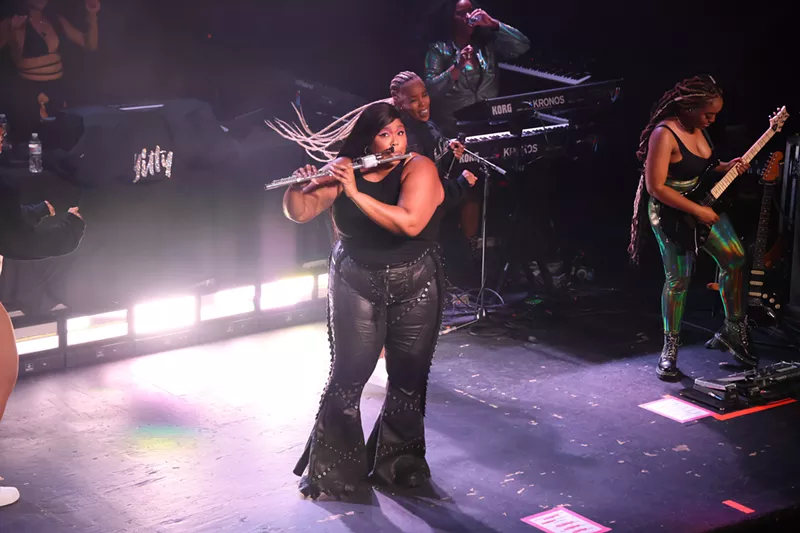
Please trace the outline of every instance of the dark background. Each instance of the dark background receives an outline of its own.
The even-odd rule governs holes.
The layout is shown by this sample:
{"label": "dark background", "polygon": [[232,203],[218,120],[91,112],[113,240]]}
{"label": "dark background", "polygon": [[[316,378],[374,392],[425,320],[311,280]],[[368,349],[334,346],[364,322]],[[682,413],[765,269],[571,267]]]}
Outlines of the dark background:
{"label": "dark background", "polygon": [[[789,10],[790,2],[762,2],[737,9],[732,2],[595,2],[568,0],[554,2],[486,0],[480,5],[496,18],[521,29],[532,41],[531,53],[549,63],[582,62],[590,65],[595,80],[625,78],[624,88],[597,158],[559,168],[543,177],[531,174],[528,178],[546,180],[539,192],[546,197],[565,247],[585,249],[605,279],[631,279],[625,253],[632,202],[639,176],[635,150],[653,103],[679,79],[698,74],[712,74],[725,91],[725,108],[710,132],[724,160],[741,154],[766,129],[768,114],[784,104],[792,114],[800,103],[794,77],[796,66],[795,9]],[[67,75],[84,86],[74,104],[138,103],[192,97],[209,103],[220,122],[228,122],[256,109],[291,120],[291,82],[298,78],[332,86],[367,101],[388,96],[388,81],[400,70],[422,71],[428,33],[439,1],[425,0],[254,1],[103,0],[100,15],[100,50],[90,54],[63,43]],[[263,208],[276,211],[280,195],[268,196],[263,205],[253,203],[253,186],[284,176],[283,172],[303,162],[303,154],[264,131],[248,136],[249,149],[275,154],[275,164],[249,169],[249,177],[239,180],[219,175],[250,201],[239,215]],[[736,222],[741,232],[755,231],[756,211],[759,198],[753,177],[731,196],[743,195],[742,215]],[[50,0],[80,27],[84,4],[78,0]],[[651,238],[641,271],[656,280],[661,276],[656,248]],[[783,133],[762,152],[783,149],[784,136],[800,130],[797,118],[791,116]],[[14,71],[5,52],[0,53],[0,77],[13,81]],[[505,76],[505,93],[525,90],[525,82]],[[267,231],[296,231],[277,217],[267,224]],[[318,226],[300,232],[320,231]]]}

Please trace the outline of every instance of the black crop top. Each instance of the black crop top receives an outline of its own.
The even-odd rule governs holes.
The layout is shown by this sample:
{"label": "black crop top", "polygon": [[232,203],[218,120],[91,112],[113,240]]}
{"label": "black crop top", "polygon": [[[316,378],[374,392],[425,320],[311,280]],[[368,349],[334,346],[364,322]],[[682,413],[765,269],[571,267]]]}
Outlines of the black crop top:
{"label": "black crop top", "polygon": [[[437,240],[443,211],[442,205],[438,206],[427,226],[415,237],[394,234],[380,226],[365,215],[355,203],[342,192],[332,206],[333,220],[347,254],[360,264],[371,266],[386,265],[397,265],[411,261],[419,257]],[[354,171],[357,189],[383,203],[390,205],[398,205],[402,182],[403,164],[399,164],[379,182],[367,181],[359,170]]]}
{"label": "black crop top", "polygon": [[701,176],[708,170],[711,165],[719,161],[715,154],[714,146],[705,130],[701,131],[711,148],[711,155],[707,158],[703,158],[690,151],[681,140],[680,137],[668,126],[663,124],[655,127],[659,128],[665,128],[674,136],[678,144],[682,159],[676,163],[670,162],[668,172],[668,179],[675,181],[688,181]]}
{"label": "black crop top", "polygon": [[[22,53],[22,58],[33,58],[42,57],[50,54],[49,48],[45,39],[40,33],[36,31],[29,16],[25,28],[24,43]],[[56,32],[60,36],[63,32],[59,18],[56,16],[52,18],[48,17],[48,20]]]}

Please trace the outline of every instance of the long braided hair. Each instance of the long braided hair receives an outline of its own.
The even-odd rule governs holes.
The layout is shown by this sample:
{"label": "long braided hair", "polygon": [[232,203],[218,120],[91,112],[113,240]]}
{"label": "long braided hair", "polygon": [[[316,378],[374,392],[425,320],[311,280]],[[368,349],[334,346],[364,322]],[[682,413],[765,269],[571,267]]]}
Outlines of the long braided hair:
{"label": "long braided hair", "polygon": [[642,229],[648,224],[645,207],[646,199],[644,166],[647,158],[649,142],[653,131],[659,123],[667,118],[677,116],[683,112],[703,106],[716,98],[722,98],[722,91],[712,76],[695,76],[681,81],[663,95],[653,107],[648,124],[642,132],[636,156],[642,166],[641,174],[634,202],[629,245],[627,250],[632,262],[638,265],[640,247],[645,233]]}
{"label": "long braided hair", "polygon": [[351,133],[358,119],[365,110],[374,104],[381,103],[387,103],[399,107],[400,89],[409,82],[422,79],[412,71],[404,71],[397,74],[390,83],[390,98],[382,99],[371,102],[351,111],[317,132],[311,130],[301,110],[293,102],[292,106],[299,120],[299,125],[275,118],[274,122],[267,120],[266,124],[282,137],[296,143],[303,148],[310,157],[318,162],[327,163],[335,159],[339,151],[339,148]]}

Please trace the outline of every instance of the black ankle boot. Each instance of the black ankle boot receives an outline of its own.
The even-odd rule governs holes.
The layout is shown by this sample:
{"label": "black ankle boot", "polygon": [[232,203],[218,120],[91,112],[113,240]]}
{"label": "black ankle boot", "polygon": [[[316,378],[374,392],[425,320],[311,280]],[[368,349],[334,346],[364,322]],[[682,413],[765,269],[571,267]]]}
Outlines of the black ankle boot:
{"label": "black ankle boot", "polygon": [[726,319],[722,328],[716,333],[715,337],[721,344],[720,348],[728,350],[737,362],[744,366],[751,368],[756,367],[759,361],[758,357],[752,353],[751,349],[749,333],[749,328],[746,317],[739,321],[731,321]]}
{"label": "black ankle boot", "polygon": [[657,366],[657,374],[660,379],[665,380],[673,380],[678,377],[677,359],[678,353],[679,337],[677,333],[665,333],[664,338],[664,345]]}

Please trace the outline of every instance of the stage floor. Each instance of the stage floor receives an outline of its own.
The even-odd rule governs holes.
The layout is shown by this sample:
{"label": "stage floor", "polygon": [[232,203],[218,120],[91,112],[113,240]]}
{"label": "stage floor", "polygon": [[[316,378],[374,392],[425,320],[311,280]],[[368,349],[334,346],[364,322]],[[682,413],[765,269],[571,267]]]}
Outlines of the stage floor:
{"label": "stage floor", "polygon": [[[763,521],[752,530],[788,532],[800,499],[797,445],[800,440],[800,405],[795,403],[727,420],[709,417],[682,424],[640,407],[689,385],[660,383],[653,371],[660,342],[657,317],[610,309],[547,315],[534,325],[536,339],[486,338],[459,331],[441,338],[431,376],[426,427],[435,494],[375,492],[370,502],[311,502],[300,497],[292,470],[307,438],[330,367],[325,326],[317,324],[21,380],[1,428],[0,476],[21,490],[22,500],[0,511],[0,531],[9,533],[226,532],[538,532],[521,519],[561,506],[596,524],[563,531],[665,532],[744,531],[745,521]],[[690,377],[725,375],[717,366],[722,354],[703,349],[704,333],[687,326],[679,363]],[[382,402],[382,388],[370,383],[362,401],[365,428],[370,428]],[[797,352],[767,351],[767,362],[795,358]]]}

